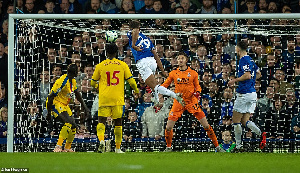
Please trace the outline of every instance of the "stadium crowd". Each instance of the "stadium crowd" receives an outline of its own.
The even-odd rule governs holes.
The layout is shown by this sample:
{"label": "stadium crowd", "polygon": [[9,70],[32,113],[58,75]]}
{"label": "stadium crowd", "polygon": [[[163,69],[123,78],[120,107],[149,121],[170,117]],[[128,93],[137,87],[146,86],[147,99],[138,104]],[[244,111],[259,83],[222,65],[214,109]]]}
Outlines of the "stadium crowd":
{"label": "stadium crowd", "polygon": [[[121,33],[116,42],[118,49],[118,59],[122,60],[127,63],[138,84],[141,98],[137,99],[131,96],[132,91],[128,83],[125,87],[124,128],[123,132],[125,141],[130,141],[134,138],[154,138],[159,141],[164,135],[164,126],[172,100],[162,97],[161,102],[166,104],[153,105],[151,89],[147,86],[138,73],[130,51],[126,34],[128,30],[128,20],[112,20],[105,19],[85,22],[97,32],[89,32],[39,26],[28,27],[19,23],[17,28],[19,33],[29,33],[27,37],[23,34],[18,36],[18,48],[16,53],[15,72],[15,137],[29,137],[33,138],[58,137],[60,126],[59,122],[48,123],[42,113],[45,108],[46,99],[53,84],[66,70],[68,64],[74,63],[78,66],[79,74],[76,80],[84,100],[91,111],[91,116],[87,118],[80,108],[80,103],[76,100],[72,101],[76,123],[81,126],[76,138],[85,138],[96,137],[98,102],[97,91],[92,89],[90,83],[94,70],[95,65],[105,59],[105,48],[106,40],[103,34],[105,30],[117,30]],[[236,76],[236,62],[235,51],[236,37],[232,34],[227,34],[226,29],[234,27],[234,20],[172,20],[154,19],[152,20],[142,20],[142,28],[150,33],[162,31],[170,32],[174,31],[187,33],[199,29],[209,30],[213,28],[220,28],[225,31],[221,34],[185,34],[150,35],[156,51],[160,57],[165,69],[169,71],[176,68],[176,53],[183,51],[190,57],[189,65],[198,72],[202,91],[201,105],[209,123],[213,127],[220,140],[222,132],[230,130],[235,92],[235,85],[227,86],[228,81]],[[7,66],[8,52],[8,14],[14,13],[25,14],[130,14],[219,14],[242,13],[299,13],[300,1],[296,0],[252,0],[238,1],[236,9],[232,0],[130,0],[17,0],[16,11],[12,2],[0,0],[0,19],[1,23],[0,42],[0,76],[2,92],[0,102],[0,137],[6,137],[7,131],[7,79],[8,70]],[[244,34],[237,37],[249,44],[248,54],[255,60],[262,73],[262,77],[256,81],[256,89],[258,96],[256,111],[251,118],[259,127],[262,131],[266,131],[269,138],[300,139],[300,106],[299,101],[300,79],[300,35],[260,35]],[[201,138],[205,136],[205,132],[198,121],[193,117],[185,113],[174,127],[174,135],[175,139],[190,138]],[[257,20],[239,20],[239,24],[246,26],[250,31],[254,26],[264,29],[299,30],[299,20]],[[109,118],[104,136],[108,139],[112,138],[114,130]],[[243,129],[247,132],[244,138],[256,138],[255,134],[247,129]],[[158,71],[155,76],[159,84],[163,83],[164,79]]]}

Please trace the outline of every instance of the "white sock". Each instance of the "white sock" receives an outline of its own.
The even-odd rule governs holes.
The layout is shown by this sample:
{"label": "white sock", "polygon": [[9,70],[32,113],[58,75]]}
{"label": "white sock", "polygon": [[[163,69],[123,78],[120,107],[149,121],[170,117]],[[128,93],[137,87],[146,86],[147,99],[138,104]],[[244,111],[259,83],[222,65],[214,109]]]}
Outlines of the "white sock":
{"label": "white sock", "polygon": [[234,128],[234,132],[236,141],[236,145],[238,149],[239,148],[241,147],[241,140],[242,130],[241,123],[235,123],[233,124]]}
{"label": "white sock", "polygon": [[177,97],[175,93],[172,91],[162,86],[158,85],[153,89],[156,91],[161,94],[169,96],[173,98],[176,98]]}
{"label": "white sock", "polygon": [[258,135],[261,136],[261,130],[255,125],[256,124],[251,121],[247,121],[246,123],[246,127],[250,128],[250,129]]}

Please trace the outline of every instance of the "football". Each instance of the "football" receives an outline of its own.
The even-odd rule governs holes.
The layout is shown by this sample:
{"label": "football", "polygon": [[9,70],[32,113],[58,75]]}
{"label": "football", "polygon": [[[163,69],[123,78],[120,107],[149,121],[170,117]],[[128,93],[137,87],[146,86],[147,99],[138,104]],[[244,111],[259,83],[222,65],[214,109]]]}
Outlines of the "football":
{"label": "football", "polygon": [[111,31],[106,31],[105,37],[107,42],[113,43],[117,40],[118,36],[117,32],[113,30],[109,30]]}

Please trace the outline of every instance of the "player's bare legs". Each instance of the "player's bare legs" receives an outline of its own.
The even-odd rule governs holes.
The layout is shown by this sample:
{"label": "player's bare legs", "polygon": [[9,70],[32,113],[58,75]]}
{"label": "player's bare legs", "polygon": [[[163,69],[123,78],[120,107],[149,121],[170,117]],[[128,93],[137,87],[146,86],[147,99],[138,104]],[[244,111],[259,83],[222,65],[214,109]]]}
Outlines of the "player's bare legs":
{"label": "player's bare legs", "polygon": [[63,112],[57,116],[57,119],[63,123],[64,123],[64,125],[61,130],[60,132],[58,141],[56,146],[54,150],[52,151],[57,152],[62,152],[62,145],[65,139],[66,141],[65,148],[64,152],[75,152],[71,149],[71,145],[73,141],[75,136],[76,130],[77,125],[76,125],[75,121],[72,117],[71,118],[67,112]]}
{"label": "player's bare legs", "polygon": [[154,94],[155,102],[158,103],[159,103],[158,96],[158,94],[166,95],[176,99],[179,103],[183,105],[183,101],[181,97],[172,91],[162,86],[158,85],[156,80],[153,74],[151,74],[145,81],[145,82],[152,90],[153,92],[154,90]]}

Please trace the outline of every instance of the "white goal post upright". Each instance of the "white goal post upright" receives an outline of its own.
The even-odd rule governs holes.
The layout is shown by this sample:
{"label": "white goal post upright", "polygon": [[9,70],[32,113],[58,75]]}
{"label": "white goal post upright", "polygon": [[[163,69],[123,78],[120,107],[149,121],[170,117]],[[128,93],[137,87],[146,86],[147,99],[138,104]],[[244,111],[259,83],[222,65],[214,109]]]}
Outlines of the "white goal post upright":
{"label": "white goal post upright", "polygon": [[291,14],[283,13],[278,13],[274,14],[150,14],[152,15],[144,14],[9,14],[9,24],[8,43],[9,47],[8,54],[8,119],[7,148],[7,152],[14,152],[13,147],[14,135],[13,137],[14,129],[14,76],[14,72],[15,54],[14,45],[18,43],[15,42],[15,20],[18,19],[300,19],[300,13],[289,13]]}

